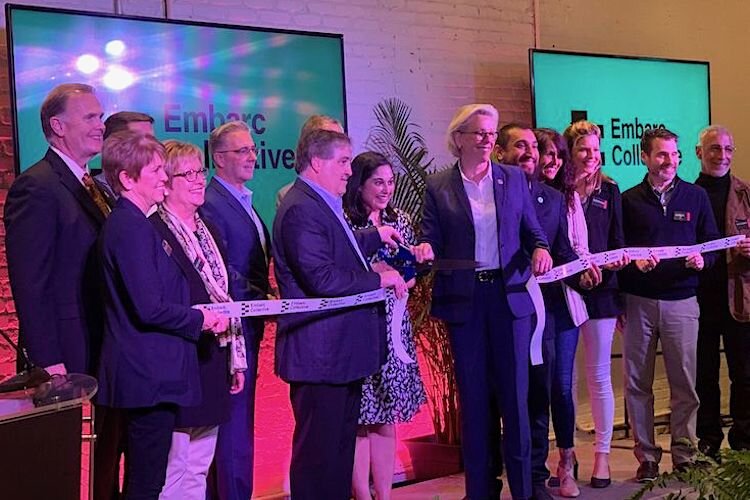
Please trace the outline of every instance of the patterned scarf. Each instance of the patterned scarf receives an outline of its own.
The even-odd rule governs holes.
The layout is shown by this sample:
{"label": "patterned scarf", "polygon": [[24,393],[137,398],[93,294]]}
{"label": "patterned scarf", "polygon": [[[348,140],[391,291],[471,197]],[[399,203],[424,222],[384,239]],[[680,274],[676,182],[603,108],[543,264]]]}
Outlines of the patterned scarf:
{"label": "patterned scarf", "polygon": [[[158,208],[159,215],[169,229],[175,236],[187,256],[200,276],[213,304],[233,301],[228,292],[228,272],[214,240],[201,218],[195,212],[194,219],[197,229],[195,233],[162,203]],[[238,371],[243,371],[247,370],[246,349],[245,342],[240,318],[230,318],[228,331],[217,335],[220,347],[230,346],[229,369],[232,374]]]}

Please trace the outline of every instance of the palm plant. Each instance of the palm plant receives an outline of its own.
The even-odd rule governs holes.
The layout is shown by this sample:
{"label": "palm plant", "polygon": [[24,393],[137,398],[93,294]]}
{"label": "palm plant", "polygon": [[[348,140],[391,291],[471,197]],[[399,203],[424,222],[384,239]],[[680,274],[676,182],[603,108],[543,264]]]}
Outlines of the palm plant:
{"label": "palm plant", "polygon": [[393,165],[396,181],[396,187],[392,202],[396,206],[410,215],[415,227],[419,227],[426,184],[426,179],[434,160],[428,157],[428,151],[423,137],[418,131],[419,126],[411,121],[411,107],[397,98],[388,98],[378,103],[373,110],[378,124],[371,129],[367,142],[368,148],[383,154]]}
{"label": "palm plant", "polygon": [[[416,124],[411,121],[411,107],[397,98],[389,98],[378,103],[373,110],[378,124],[371,129],[367,142],[368,147],[384,155],[395,169],[396,185],[392,204],[409,214],[417,230],[420,225],[427,177],[435,161],[429,157],[425,142]],[[445,444],[459,444],[459,413],[455,375],[446,324],[429,315],[432,283],[432,275],[419,279],[411,293],[408,306],[419,348],[424,357],[428,371],[426,389],[437,442]]]}

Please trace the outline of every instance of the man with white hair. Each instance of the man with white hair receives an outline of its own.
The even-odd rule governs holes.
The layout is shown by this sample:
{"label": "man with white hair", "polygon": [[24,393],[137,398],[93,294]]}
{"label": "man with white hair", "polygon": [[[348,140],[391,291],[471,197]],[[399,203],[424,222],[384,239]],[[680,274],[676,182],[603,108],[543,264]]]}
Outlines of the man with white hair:
{"label": "man with white hair", "polygon": [[[730,380],[730,412],[733,422],[727,438],[732,449],[749,449],[750,443],[750,286],[743,278],[750,270],[750,239],[744,239],[737,247],[726,251],[726,257],[718,260],[716,266],[709,272],[702,273],[698,293],[700,312],[696,390],[700,400],[697,421],[697,434],[701,451],[708,455],[716,456],[724,438],[720,407],[721,396],[719,380],[720,358],[720,343],[723,339]],[[695,153],[701,162],[701,172],[695,184],[703,187],[708,194],[719,231],[724,236],[750,233],[750,185],[730,172],[735,149],[733,137],[729,130],[719,125],[712,125],[701,131]]]}

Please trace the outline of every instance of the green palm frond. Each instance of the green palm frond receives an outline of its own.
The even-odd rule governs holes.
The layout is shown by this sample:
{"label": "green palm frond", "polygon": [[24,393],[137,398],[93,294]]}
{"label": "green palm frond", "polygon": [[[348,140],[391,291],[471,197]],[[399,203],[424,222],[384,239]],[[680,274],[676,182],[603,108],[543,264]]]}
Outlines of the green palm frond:
{"label": "green palm frond", "polygon": [[369,148],[382,154],[388,158],[395,170],[397,187],[393,199],[393,205],[408,213],[417,227],[420,221],[427,174],[433,163],[433,159],[428,157],[428,153],[423,136],[418,132],[419,126],[411,121],[411,107],[397,98],[388,98],[378,103],[373,110],[378,124],[371,129],[366,143]]}

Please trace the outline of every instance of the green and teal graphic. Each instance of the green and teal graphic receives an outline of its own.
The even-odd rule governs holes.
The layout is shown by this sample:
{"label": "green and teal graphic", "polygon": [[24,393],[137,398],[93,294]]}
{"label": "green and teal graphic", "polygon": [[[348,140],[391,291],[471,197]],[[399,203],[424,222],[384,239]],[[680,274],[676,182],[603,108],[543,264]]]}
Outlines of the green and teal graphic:
{"label": "green and teal graphic", "polygon": [[640,137],[648,128],[665,127],[679,135],[679,147],[682,158],[678,173],[683,179],[693,182],[701,168],[693,150],[700,130],[707,126],[710,120],[709,64],[705,62],[646,59],[533,50],[530,53],[532,80],[533,112],[536,126],[553,128],[562,132],[573,120],[586,119],[599,125],[603,134],[601,145],[603,170],[617,181],[622,191],[640,182],[647,171],[640,159]]}
{"label": "green and teal graphic", "polygon": [[174,139],[191,142],[204,148],[211,130],[227,120],[238,119],[249,123],[259,152],[254,179],[248,184],[254,192],[254,202],[265,220],[271,222],[278,188],[294,179],[294,151],[301,125],[311,114],[326,114],[345,122],[345,99],[342,37],[338,35],[265,30],[250,28],[110,16],[79,12],[11,6],[7,11],[15,105],[18,162],[22,171],[43,156],[47,146],[42,133],[39,116],[40,105],[48,92],[59,83],[78,82],[94,85],[107,115],[123,110],[146,112],[155,118],[155,133],[161,140]]}

